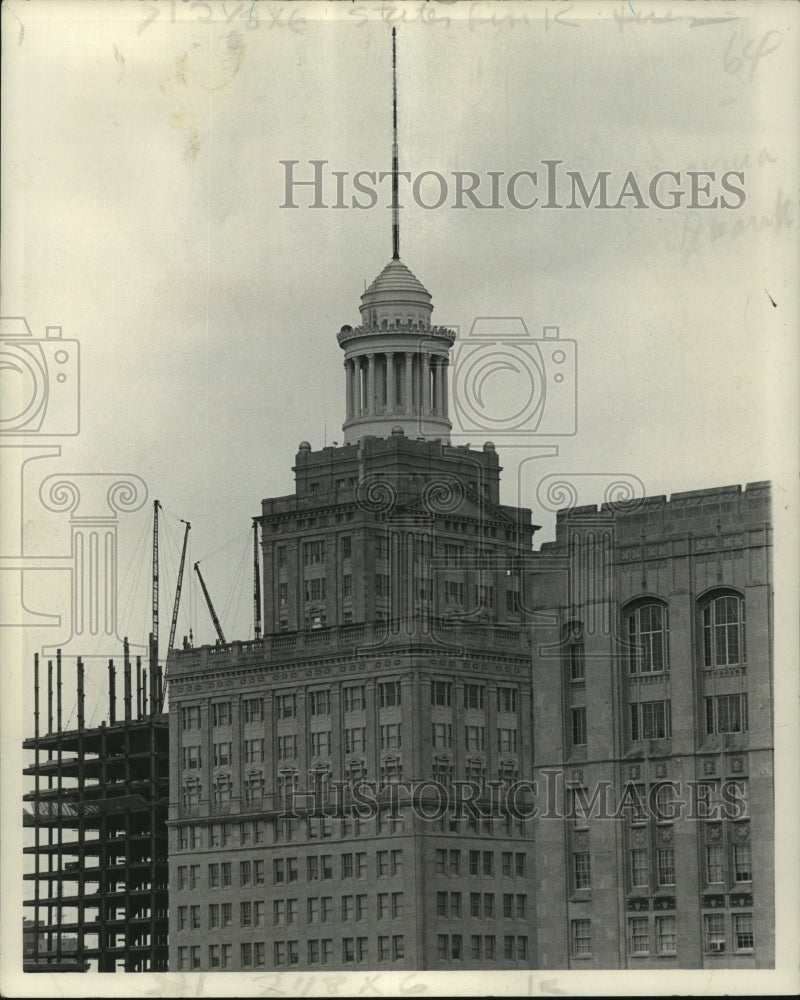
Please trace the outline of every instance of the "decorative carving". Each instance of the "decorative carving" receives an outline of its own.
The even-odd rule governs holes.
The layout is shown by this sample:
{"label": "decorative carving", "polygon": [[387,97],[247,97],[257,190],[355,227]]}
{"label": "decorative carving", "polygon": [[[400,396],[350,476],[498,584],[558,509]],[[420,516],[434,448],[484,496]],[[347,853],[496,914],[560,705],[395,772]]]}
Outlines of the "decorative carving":
{"label": "decorative carving", "polygon": [[703,767],[705,775],[714,775],[716,772],[716,760],[709,758],[704,761]]}

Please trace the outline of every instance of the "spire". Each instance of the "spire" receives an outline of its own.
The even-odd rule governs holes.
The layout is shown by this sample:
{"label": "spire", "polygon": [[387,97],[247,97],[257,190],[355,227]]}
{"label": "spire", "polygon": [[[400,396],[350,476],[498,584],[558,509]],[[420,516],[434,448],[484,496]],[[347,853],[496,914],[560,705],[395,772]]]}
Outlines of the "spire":
{"label": "spire", "polygon": [[398,191],[398,143],[397,112],[397,84],[396,61],[396,27],[392,27],[392,62],[393,84],[393,133],[392,156],[392,225],[393,259],[399,261],[399,214]]}

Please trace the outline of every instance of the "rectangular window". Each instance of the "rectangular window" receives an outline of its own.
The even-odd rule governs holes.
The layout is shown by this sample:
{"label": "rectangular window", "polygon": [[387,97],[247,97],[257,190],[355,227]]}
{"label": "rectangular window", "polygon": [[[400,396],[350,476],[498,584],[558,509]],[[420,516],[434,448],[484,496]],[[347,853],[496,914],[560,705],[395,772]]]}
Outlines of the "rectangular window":
{"label": "rectangular window", "polygon": [[571,922],[572,957],[585,957],[591,955],[591,921],[588,919],[576,919]]}
{"label": "rectangular window", "polygon": [[303,543],[303,560],[305,566],[320,564],[325,560],[325,544],[324,540],[317,540]]}
{"label": "rectangular window", "polygon": [[649,917],[632,917],[628,919],[629,939],[629,946],[632,954],[645,954],[649,953]]}
{"label": "rectangular window", "polygon": [[754,947],[753,916],[749,913],[733,915],[733,929],[735,948],[736,951],[751,951]]}
{"label": "rectangular window", "polygon": [[391,749],[397,749],[401,747],[401,726],[397,723],[380,726],[380,744],[382,750]]}
{"label": "rectangular window", "polygon": [[330,756],[331,750],[331,731],[325,731],[323,732],[311,732],[310,736],[311,748],[311,753],[313,757],[326,756]]}
{"label": "rectangular window", "polygon": [[631,863],[631,883],[632,887],[643,887],[649,885],[649,871],[648,854],[647,849],[635,848],[630,851]]}
{"label": "rectangular window", "polygon": [[509,728],[498,728],[498,751],[502,753],[517,753],[517,730]]}
{"label": "rectangular window", "polygon": [[724,953],[726,944],[725,931],[725,915],[721,913],[717,914],[708,914],[704,916],[705,942],[705,951],[712,953]]}
{"label": "rectangular window", "polygon": [[586,712],[586,707],[571,708],[571,740],[573,746],[586,745],[587,741]]}
{"label": "rectangular window", "polygon": [[297,737],[296,733],[277,737],[277,754],[278,760],[285,760],[296,759],[297,755]]}
{"label": "rectangular window", "polygon": [[526,856],[524,852],[517,852],[515,855],[515,873],[517,877],[526,877]]}
{"label": "rectangular window", "polygon": [[735,844],[733,850],[734,872],[734,882],[750,882],[752,878],[751,851],[750,844]]}
{"label": "rectangular window", "polygon": [[467,750],[477,750],[481,751],[485,750],[485,727],[473,726],[465,726],[465,746]]}
{"label": "rectangular window", "polygon": [[591,887],[590,856],[588,852],[577,852],[573,854],[573,864],[574,886],[576,890],[588,889]]}
{"label": "rectangular window", "polygon": [[380,708],[386,708],[401,705],[400,681],[390,681],[384,682],[378,684],[379,694],[379,700]]}
{"label": "rectangular window", "polygon": [[452,749],[452,724],[448,723],[432,723],[432,741],[434,749]]}
{"label": "rectangular window", "polygon": [[465,684],[464,691],[464,702],[465,708],[483,710],[485,707],[485,688],[483,685],[469,684]]}
{"label": "rectangular window", "polygon": [[321,691],[310,691],[308,697],[309,713],[311,716],[330,715],[330,690],[323,690]]}
{"label": "rectangular window", "polygon": [[285,694],[276,697],[276,701],[277,715],[278,719],[291,718],[296,717],[296,694]]}
{"label": "rectangular window", "polygon": [[262,763],[264,760],[264,738],[246,739],[244,742],[244,759],[246,764]]}
{"label": "rectangular window", "polygon": [[452,688],[451,682],[437,681],[433,681],[431,685],[431,702],[432,706],[447,707],[451,706]]}
{"label": "rectangular window", "polygon": [[195,729],[199,729],[201,725],[200,706],[188,706],[181,708],[181,727],[183,731]]}
{"label": "rectangular window", "polygon": [[470,941],[470,955],[472,959],[481,959],[482,955],[482,939],[480,935],[472,935]]}
{"label": "rectangular window", "polygon": [[656,933],[657,949],[659,954],[675,954],[677,949],[676,922],[676,916],[656,916]]}
{"label": "rectangular window", "polygon": [[494,893],[483,893],[483,899],[484,917],[489,918],[494,918],[495,914],[495,897]]}
{"label": "rectangular window", "polygon": [[243,720],[245,724],[252,723],[259,723],[263,722],[263,698],[248,698],[243,700]]}
{"label": "rectangular window", "polygon": [[724,883],[724,850],[723,845],[719,844],[705,846],[705,866],[706,882],[710,884]]}
{"label": "rectangular window", "polygon": [[201,750],[200,746],[186,746],[182,748],[182,761],[183,769],[188,770],[201,769]]}
{"label": "rectangular window", "polygon": [[352,541],[351,536],[341,536],[341,553],[343,559],[350,559],[352,556]]}
{"label": "rectangular window", "polygon": [[705,702],[706,720],[706,734],[748,732],[748,717],[747,694],[733,694],[706,698]]}
{"label": "rectangular window", "polygon": [[671,738],[671,717],[669,701],[658,701],[654,702],[641,702],[630,705],[630,737],[631,741]]}
{"label": "rectangular window", "polygon": [[211,707],[212,721],[212,726],[229,726],[231,723],[231,703],[228,701],[212,703]]}
{"label": "rectangular window", "polygon": [[484,938],[484,943],[485,959],[492,961],[496,959],[496,939],[494,935],[486,935]]}
{"label": "rectangular window", "polygon": [[344,687],[344,708],[346,712],[364,710],[365,704],[364,685],[359,685],[351,687]]}
{"label": "rectangular window", "polygon": [[499,687],[497,691],[497,708],[499,712],[510,712],[515,713],[517,710],[517,689],[509,687]]}
{"label": "rectangular window", "polygon": [[675,885],[675,867],[674,848],[669,848],[659,848],[657,852],[658,883],[661,886]]}

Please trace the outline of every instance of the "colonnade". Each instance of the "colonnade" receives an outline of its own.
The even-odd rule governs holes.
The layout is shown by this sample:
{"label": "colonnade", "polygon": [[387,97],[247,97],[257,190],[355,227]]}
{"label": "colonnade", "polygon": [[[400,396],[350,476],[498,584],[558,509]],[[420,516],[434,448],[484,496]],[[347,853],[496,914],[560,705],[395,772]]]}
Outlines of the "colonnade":
{"label": "colonnade", "polygon": [[447,357],[429,352],[367,352],[345,360],[347,420],[362,416],[393,414],[404,415],[417,414],[448,417]]}

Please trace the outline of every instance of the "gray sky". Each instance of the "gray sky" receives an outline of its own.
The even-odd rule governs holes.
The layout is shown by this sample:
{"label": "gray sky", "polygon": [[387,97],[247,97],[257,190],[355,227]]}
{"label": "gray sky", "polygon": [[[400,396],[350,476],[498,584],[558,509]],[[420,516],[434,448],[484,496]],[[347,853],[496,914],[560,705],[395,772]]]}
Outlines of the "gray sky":
{"label": "gray sky", "polygon": [[[299,441],[340,442],[344,405],[342,357],[335,335],[343,323],[357,322],[360,293],[391,256],[387,197],[374,210],[336,209],[284,208],[284,159],[329,161],[327,170],[385,170],[390,163],[390,7],[353,5],[62,3],[13,4],[6,12],[5,150],[3,312],[26,315],[36,337],[57,323],[81,344],[81,434],[63,441],[62,458],[39,462],[37,477],[54,471],[131,472],[145,479],[178,543],[181,516],[193,522],[191,558],[201,558],[212,592],[225,606],[260,498],[292,492],[292,462]],[[553,515],[537,503],[540,476],[582,472],[580,502],[600,502],[609,474],[631,473],[653,494],[776,477],[795,372],[796,287],[791,284],[798,220],[796,150],[797,70],[787,5],[703,5],[704,18],[724,13],[730,20],[698,24],[696,5],[461,5],[403,5],[399,33],[400,168],[423,173],[478,172],[488,193],[487,171],[539,170],[543,159],[557,159],[591,183],[598,171],[610,171],[609,190],[617,192],[629,170],[644,188],[658,170],[699,170],[722,172],[743,169],[747,201],[740,210],[578,209],[485,210],[421,209],[408,197],[402,215],[401,256],[434,296],[434,320],[468,330],[475,316],[522,316],[533,334],[552,323],[578,344],[578,434],[560,439],[560,456],[516,467],[525,450],[501,446],[505,501],[532,507],[543,539],[552,536]],[[65,521],[37,508],[35,490],[26,508],[30,546],[68,546]],[[149,506],[120,520],[120,574],[150,516]],[[240,612],[222,623],[241,638],[251,629],[249,579],[245,576]],[[63,581],[38,577],[29,584],[37,605],[63,597]],[[192,616],[197,639],[211,640],[211,624],[201,605]],[[139,615],[120,626],[132,635],[147,631],[146,600]],[[491,429],[466,436],[475,446],[496,435]],[[494,384],[498,406],[509,385]]]}

